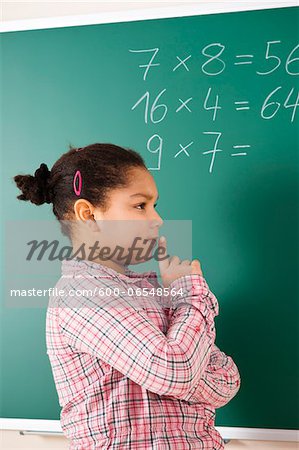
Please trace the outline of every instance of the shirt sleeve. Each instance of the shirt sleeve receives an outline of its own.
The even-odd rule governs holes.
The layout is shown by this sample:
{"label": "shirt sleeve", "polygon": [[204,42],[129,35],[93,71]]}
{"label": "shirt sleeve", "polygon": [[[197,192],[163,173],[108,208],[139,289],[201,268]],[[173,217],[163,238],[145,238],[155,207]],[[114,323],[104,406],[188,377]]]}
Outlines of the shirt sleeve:
{"label": "shirt sleeve", "polygon": [[205,403],[215,408],[221,407],[225,405],[236,395],[240,388],[241,383],[240,374],[236,365],[232,358],[223,352],[214,344],[211,353],[210,360],[205,371],[195,386],[191,390],[191,395],[188,401],[192,403]]}
{"label": "shirt sleeve", "polygon": [[[66,343],[76,351],[84,352],[96,356],[144,388],[160,395],[166,395],[186,400],[191,397],[198,380],[204,373],[209,362],[211,350],[215,339],[215,328],[213,322],[214,316],[218,314],[218,303],[216,298],[209,290],[203,277],[196,275],[187,275],[172,282],[169,288],[175,288],[176,292],[181,288],[181,292],[172,297],[172,312],[166,336],[149,318],[144,310],[137,310],[132,301],[132,296],[125,295],[122,288],[121,294],[114,298],[113,293],[108,297],[100,298],[87,297],[88,306],[70,307],[66,297],[60,299],[57,319]],[[82,280],[79,287],[82,288]]]}

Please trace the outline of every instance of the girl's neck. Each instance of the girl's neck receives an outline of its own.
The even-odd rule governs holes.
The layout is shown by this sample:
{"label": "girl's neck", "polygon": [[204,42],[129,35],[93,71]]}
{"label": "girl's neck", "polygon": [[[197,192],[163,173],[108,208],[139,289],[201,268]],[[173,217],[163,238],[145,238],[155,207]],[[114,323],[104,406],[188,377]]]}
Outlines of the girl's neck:
{"label": "girl's neck", "polygon": [[[89,254],[88,251],[82,251],[82,243],[77,243],[73,242],[72,245],[73,249],[71,254],[75,257],[96,263],[101,264],[110,268],[122,274],[126,274],[125,273],[127,266],[119,263],[110,258],[103,260],[100,258],[95,254]],[[88,250],[88,247],[86,247],[86,250]]]}

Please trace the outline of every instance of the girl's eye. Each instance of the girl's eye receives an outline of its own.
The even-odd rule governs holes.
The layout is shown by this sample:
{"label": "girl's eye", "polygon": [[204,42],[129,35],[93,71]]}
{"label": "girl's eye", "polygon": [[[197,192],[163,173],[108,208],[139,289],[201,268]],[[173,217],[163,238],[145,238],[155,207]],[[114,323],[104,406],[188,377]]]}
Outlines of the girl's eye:
{"label": "girl's eye", "polygon": [[[147,204],[143,202],[143,203],[140,204],[136,206],[138,209],[139,206],[144,207],[145,205]],[[157,204],[157,203],[153,206],[156,208]],[[141,208],[143,209],[145,208]]]}

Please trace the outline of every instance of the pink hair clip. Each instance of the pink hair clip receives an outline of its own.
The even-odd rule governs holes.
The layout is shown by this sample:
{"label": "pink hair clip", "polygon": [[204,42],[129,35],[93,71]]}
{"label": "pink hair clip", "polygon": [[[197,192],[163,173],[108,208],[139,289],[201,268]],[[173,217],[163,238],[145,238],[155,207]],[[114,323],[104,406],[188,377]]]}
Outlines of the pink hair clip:
{"label": "pink hair clip", "polygon": [[[80,170],[77,170],[73,180],[73,187],[74,191],[77,196],[80,196],[82,187],[82,176]],[[79,184],[78,189],[76,183],[78,178],[79,182]]]}

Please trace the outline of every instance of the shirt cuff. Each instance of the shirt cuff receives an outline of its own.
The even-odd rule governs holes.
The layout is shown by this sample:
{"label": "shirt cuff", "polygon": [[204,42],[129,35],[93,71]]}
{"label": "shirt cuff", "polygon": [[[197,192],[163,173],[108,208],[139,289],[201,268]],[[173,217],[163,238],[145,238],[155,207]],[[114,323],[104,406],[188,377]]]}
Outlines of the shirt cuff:
{"label": "shirt cuff", "polygon": [[183,276],[173,281],[169,286],[170,290],[174,289],[174,294],[172,297],[170,308],[173,309],[177,308],[180,303],[190,304],[199,309],[204,316],[210,315],[217,316],[219,313],[219,305],[215,295],[211,292],[207,283],[204,277],[198,274],[192,274]]}

